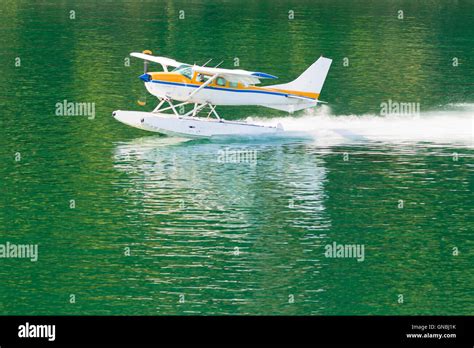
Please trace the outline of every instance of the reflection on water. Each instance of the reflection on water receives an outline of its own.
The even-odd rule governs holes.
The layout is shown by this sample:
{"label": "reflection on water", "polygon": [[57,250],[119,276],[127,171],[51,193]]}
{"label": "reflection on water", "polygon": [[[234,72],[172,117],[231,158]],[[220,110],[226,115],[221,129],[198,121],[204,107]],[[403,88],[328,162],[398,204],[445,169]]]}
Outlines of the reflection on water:
{"label": "reflection on water", "polygon": [[[148,250],[146,255],[160,268],[160,276],[150,275],[146,280],[153,284],[160,283],[162,295],[186,293],[194,312],[221,313],[226,303],[233,312],[252,313],[252,307],[275,303],[267,294],[281,297],[280,301],[287,302],[293,288],[310,281],[317,289],[309,288],[304,292],[323,291],[324,285],[318,281],[321,255],[310,250],[318,249],[331,223],[324,206],[324,186],[326,179],[324,160],[319,156],[304,151],[305,142],[287,142],[283,139],[269,143],[262,141],[225,144],[206,141],[183,141],[157,137],[146,137],[117,145],[114,154],[115,169],[127,174],[127,180],[115,183],[117,190],[126,190],[134,204],[130,204],[131,214],[136,206],[140,206],[140,220],[148,227],[144,242]],[[258,154],[255,162],[219,162],[219,151],[230,151],[254,151]],[[305,301],[314,313],[318,313],[317,298]],[[293,275],[295,262],[302,265],[302,270]],[[295,260],[291,255],[300,255]]]}

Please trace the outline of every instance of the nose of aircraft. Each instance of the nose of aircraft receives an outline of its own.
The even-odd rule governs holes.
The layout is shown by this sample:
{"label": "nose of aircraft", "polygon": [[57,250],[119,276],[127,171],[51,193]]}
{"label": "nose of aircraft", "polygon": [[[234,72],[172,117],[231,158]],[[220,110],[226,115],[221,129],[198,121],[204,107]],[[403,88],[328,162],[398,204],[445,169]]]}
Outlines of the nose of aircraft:
{"label": "nose of aircraft", "polygon": [[145,82],[149,82],[151,79],[151,75],[147,73],[143,74],[138,77]]}

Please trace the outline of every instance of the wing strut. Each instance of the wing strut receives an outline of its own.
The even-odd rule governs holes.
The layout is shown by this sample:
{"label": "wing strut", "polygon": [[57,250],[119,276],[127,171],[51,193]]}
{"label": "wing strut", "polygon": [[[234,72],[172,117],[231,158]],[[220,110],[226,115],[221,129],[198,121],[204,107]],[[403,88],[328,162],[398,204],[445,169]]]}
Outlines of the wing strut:
{"label": "wing strut", "polygon": [[192,98],[192,96],[193,96],[205,87],[211,83],[217,78],[218,74],[215,74],[205,82],[202,84],[195,90],[191,93],[189,94],[188,99],[188,100]]}

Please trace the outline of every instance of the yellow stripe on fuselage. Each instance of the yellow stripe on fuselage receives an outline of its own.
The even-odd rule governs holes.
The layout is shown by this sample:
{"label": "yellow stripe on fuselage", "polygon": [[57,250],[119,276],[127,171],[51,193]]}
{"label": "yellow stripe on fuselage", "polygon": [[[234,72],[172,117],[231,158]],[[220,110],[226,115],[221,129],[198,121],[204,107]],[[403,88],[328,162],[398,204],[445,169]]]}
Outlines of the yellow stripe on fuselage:
{"label": "yellow stripe on fuselage", "polygon": [[251,86],[253,87],[248,87],[244,89],[250,89],[261,90],[266,91],[283,93],[288,94],[315,99],[319,98],[319,94],[310,92],[298,91],[291,90],[279,89],[268,87],[257,87]]}
{"label": "yellow stripe on fuselage", "polygon": [[[232,90],[247,90],[264,91],[281,93],[310,98],[315,99],[319,97],[318,93],[290,90],[271,88],[271,86],[267,87],[245,86],[240,83],[239,82],[237,88],[233,87],[228,87],[228,81],[225,86],[217,85],[214,80],[209,86]],[[200,85],[204,82],[199,82],[194,79],[189,79],[181,74],[172,72],[148,72],[152,79],[153,80],[161,81],[166,82],[183,83],[187,84]]]}

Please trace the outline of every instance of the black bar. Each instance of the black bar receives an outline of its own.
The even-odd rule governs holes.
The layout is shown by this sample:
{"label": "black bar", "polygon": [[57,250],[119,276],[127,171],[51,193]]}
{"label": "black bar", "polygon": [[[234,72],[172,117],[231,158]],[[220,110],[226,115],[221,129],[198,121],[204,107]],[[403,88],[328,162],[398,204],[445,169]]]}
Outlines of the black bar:
{"label": "black bar", "polygon": [[[275,344],[339,344],[352,345],[356,344],[423,345],[473,346],[473,318],[460,316],[440,317],[428,316],[398,317],[378,316],[356,317],[352,316],[342,317],[302,317],[268,317],[248,316],[244,317],[228,316],[222,317],[166,316],[145,317],[113,316],[62,316],[58,317],[46,316],[2,316],[0,320],[0,344],[2,348],[17,345],[100,344],[177,344]],[[19,338],[19,327],[27,323],[37,325],[55,325],[55,340],[50,342],[47,338]],[[455,334],[456,337],[441,337],[407,338],[407,334]]]}

